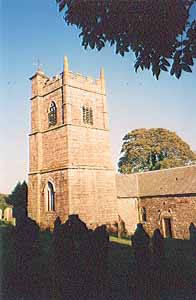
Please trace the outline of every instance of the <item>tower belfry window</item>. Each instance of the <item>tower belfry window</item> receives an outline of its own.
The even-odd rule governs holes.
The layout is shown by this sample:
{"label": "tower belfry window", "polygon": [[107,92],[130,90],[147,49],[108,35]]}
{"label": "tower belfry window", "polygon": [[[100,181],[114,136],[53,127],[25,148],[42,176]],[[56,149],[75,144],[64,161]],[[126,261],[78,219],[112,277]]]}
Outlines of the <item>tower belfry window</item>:
{"label": "tower belfry window", "polygon": [[90,120],[89,117],[89,110],[87,106],[86,111],[86,123],[89,124],[90,123],[89,120]]}
{"label": "tower belfry window", "polygon": [[86,109],[83,105],[82,111],[83,115],[83,123],[86,123]]}
{"label": "tower belfry window", "polygon": [[52,101],[50,106],[48,116],[48,120],[49,126],[55,125],[57,122],[57,110],[56,105],[54,101]]}
{"label": "tower belfry window", "polygon": [[93,125],[93,112],[92,108],[87,107],[83,106],[82,108],[82,112],[83,116],[82,115],[83,119],[83,123],[85,124],[88,124]]}
{"label": "tower belfry window", "polygon": [[89,117],[90,120],[90,124],[93,125],[93,111],[91,107],[90,110],[89,115],[90,119]]}

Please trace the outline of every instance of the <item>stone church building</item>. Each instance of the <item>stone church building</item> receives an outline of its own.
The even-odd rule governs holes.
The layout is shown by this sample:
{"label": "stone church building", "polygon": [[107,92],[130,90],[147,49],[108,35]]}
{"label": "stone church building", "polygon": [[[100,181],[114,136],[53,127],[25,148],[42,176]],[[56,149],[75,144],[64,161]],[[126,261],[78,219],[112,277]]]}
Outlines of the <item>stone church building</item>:
{"label": "stone church building", "polygon": [[127,175],[117,175],[116,181],[118,205],[118,213],[124,221],[129,232],[134,232],[136,223],[141,222],[148,233],[152,235],[155,229],[159,228],[164,236],[165,237],[169,237],[185,239],[190,237],[189,228],[192,222],[196,227],[196,165],[193,166],[181,167],[163,170],[139,173]]}
{"label": "stone church building", "polygon": [[31,108],[31,132],[29,136],[30,152],[30,161],[28,197],[28,215],[42,227],[52,227],[57,215],[64,221],[72,214],[78,214],[80,218],[90,226],[107,223],[113,223],[117,220],[119,214],[125,223],[128,232],[133,233],[138,222],[142,222],[150,235],[156,228],[160,228],[165,237],[170,236],[178,238],[189,238],[189,233],[188,229],[191,222],[196,223],[196,166],[171,169],[167,170],[126,175],[116,175],[112,162],[109,132],[107,104],[106,98],[104,72],[102,68],[99,79],[95,80],[90,77],[85,77],[80,74],[71,72],[68,67],[68,61],[65,56],[63,73],[50,79],[42,70],[38,70],[31,78],[32,85]]}
{"label": "stone church building", "polygon": [[39,225],[46,227],[52,225],[57,216],[61,217],[62,221],[66,220],[69,214],[79,214],[80,218],[88,224],[98,224],[107,222],[111,222],[116,219],[117,213],[117,202],[115,182],[115,172],[112,164],[110,143],[109,139],[108,116],[105,89],[104,72],[102,68],[99,79],[95,80],[89,77],[85,77],[80,74],[75,74],[69,71],[67,58],[65,56],[63,72],[60,75],[51,79],[46,76],[42,71],[38,70],[35,75],[31,77],[32,85],[31,110],[30,155],[29,189],[28,212],[30,217],[36,220]]}

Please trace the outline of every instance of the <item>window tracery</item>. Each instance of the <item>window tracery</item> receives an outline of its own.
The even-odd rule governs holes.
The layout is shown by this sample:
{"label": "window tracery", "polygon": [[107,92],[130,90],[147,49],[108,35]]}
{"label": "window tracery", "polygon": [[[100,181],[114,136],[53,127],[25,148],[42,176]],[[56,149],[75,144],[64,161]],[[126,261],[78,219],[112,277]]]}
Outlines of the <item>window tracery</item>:
{"label": "window tracery", "polygon": [[49,126],[55,125],[57,122],[57,109],[56,105],[54,101],[52,101],[50,106],[48,116],[48,120]]}
{"label": "window tracery", "polygon": [[86,124],[93,125],[93,111],[91,107],[90,108],[85,106],[83,106],[82,109],[82,113],[83,123]]}
{"label": "window tracery", "polygon": [[83,106],[82,110],[83,114],[83,123],[86,123],[86,110],[84,106]]}
{"label": "window tracery", "polygon": [[93,125],[93,111],[91,107],[90,110],[90,124]]}
{"label": "window tracery", "polygon": [[87,106],[86,111],[86,123],[89,124],[90,123],[89,120],[89,110]]}

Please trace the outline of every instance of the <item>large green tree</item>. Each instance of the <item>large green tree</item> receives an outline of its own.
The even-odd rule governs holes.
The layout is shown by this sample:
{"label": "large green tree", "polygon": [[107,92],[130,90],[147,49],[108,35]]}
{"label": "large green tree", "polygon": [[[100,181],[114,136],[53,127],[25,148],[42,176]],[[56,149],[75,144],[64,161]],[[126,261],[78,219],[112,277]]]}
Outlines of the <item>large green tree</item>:
{"label": "large green tree", "polygon": [[26,181],[23,181],[23,183],[19,182],[16,185],[12,193],[7,196],[6,201],[8,204],[13,205],[13,213],[16,218],[21,215],[27,215],[27,205],[28,191],[28,187]]}
{"label": "large green tree", "polygon": [[190,149],[189,145],[182,140],[177,134],[166,129],[160,128],[154,128],[150,129],[140,128],[127,133],[123,139],[123,143],[121,152],[121,156],[118,164],[119,172],[124,173],[131,173],[145,171],[150,171],[155,170],[175,167],[184,166],[196,163],[196,156],[194,152]]}
{"label": "large green tree", "polygon": [[59,10],[63,11],[65,22],[69,25],[76,25],[80,30],[80,37],[82,37],[82,44],[85,49],[89,46],[90,48],[100,50],[107,44],[116,46],[116,52],[123,56],[127,52],[131,51],[135,54],[135,58],[134,66],[136,72],[138,68],[145,69],[151,69],[154,76],[158,79],[161,71],[170,71],[170,75],[175,75],[178,79],[181,75],[182,71],[192,72],[191,66],[193,66],[196,55],[196,11],[192,9],[192,16],[190,16],[192,7],[196,2],[196,0],[56,0],[59,6]]}

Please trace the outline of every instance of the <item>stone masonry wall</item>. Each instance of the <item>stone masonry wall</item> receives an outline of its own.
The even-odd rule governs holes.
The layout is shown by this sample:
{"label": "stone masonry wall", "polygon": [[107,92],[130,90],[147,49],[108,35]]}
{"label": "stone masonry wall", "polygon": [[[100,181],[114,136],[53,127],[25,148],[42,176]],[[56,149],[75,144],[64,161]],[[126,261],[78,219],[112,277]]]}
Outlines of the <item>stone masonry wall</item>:
{"label": "stone masonry wall", "polygon": [[117,208],[115,204],[116,198],[114,178],[113,169],[112,171],[108,170],[82,169],[74,168],[76,169],[69,169],[69,173],[70,199],[70,214],[79,214],[79,217],[88,224],[102,224],[108,222],[113,222],[117,220]]}
{"label": "stone masonry wall", "polygon": [[136,224],[138,223],[138,202],[137,198],[118,198],[118,213],[123,221],[125,222],[125,227],[127,231],[129,234],[133,234],[136,228]]}
{"label": "stone masonry wall", "polygon": [[152,235],[155,229],[159,228],[163,235],[163,227],[162,220],[164,217],[168,217],[171,219],[172,235],[174,238],[189,239],[189,227],[192,221],[196,226],[196,196],[189,195],[185,195],[177,196],[174,195],[169,197],[166,196],[162,197],[147,197],[139,199],[139,207],[145,207],[146,211],[146,221],[143,225],[147,232]]}
{"label": "stone masonry wall", "polygon": [[92,128],[84,127],[68,126],[69,151],[69,165],[82,166],[80,167],[87,166],[93,168],[106,168],[113,169],[111,158],[111,154],[109,142],[109,132],[105,130],[101,130]]}
{"label": "stone masonry wall", "polygon": [[32,175],[29,175],[28,180],[28,216],[34,220],[37,220],[37,204],[38,186],[38,175],[36,174]]}
{"label": "stone masonry wall", "polygon": [[[152,235],[155,229],[159,228],[164,235],[164,219],[170,219],[172,233],[172,237],[176,238],[189,239],[189,227],[192,222],[196,227],[196,165],[183,167],[173,168],[164,170],[123,175],[116,175],[119,214],[126,216],[124,218],[128,220],[138,214],[138,222],[142,222],[141,208],[146,210],[146,222],[143,222],[144,227],[149,234]],[[131,209],[132,198],[138,199],[138,210]]]}
{"label": "stone masonry wall", "polygon": [[50,170],[62,168],[68,165],[68,155],[67,142],[68,144],[67,137],[67,127],[63,126],[64,127],[58,127],[54,130],[50,130],[46,132],[42,135],[42,161],[41,170]]}
{"label": "stone masonry wall", "polygon": [[[68,190],[68,174],[67,170],[64,170],[60,171],[56,171],[44,173],[40,175],[41,177],[41,185],[40,190],[41,194],[40,201],[40,218],[39,222],[42,228],[43,227],[53,227],[53,225],[55,220],[58,216],[60,217],[62,222],[63,222],[68,219],[67,218],[69,213]],[[48,181],[49,181],[53,184],[55,193],[55,211],[46,211],[46,201],[47,197],[45,189],[46,186]]]}
{"label": "stone masonry wall", "polygon": [[[117,219],[117,206],[115,182],[115,174],[111,159],[111,151],[109,138],[108,117],[106,103],[105,86],[103,69],[99,79],[95,80],[89,77],[85,77],[80,74],[69,72],[67,60],[65,58],[63,74],[50,78],[39,70],[32,78],[31,118],[30,153],[29,193],[28,206],[29,215],[44,227],[52,226],[54,221],[57,216],[61,217],[62,221],[66,220],[68,214],[77,213],[87,224],[94,223],[99,223],[112,222]],[[48,182],[52,183],[55,190],[55,211],[46,212],[46,206],[47,194],[45,190]],[[51,126],[48,122],[48,114],[52,100],[55,102],[57,110],[57,123]],[[93,113],[93,124],[86,124],[83,120],[83,106],[91,108]]]}

